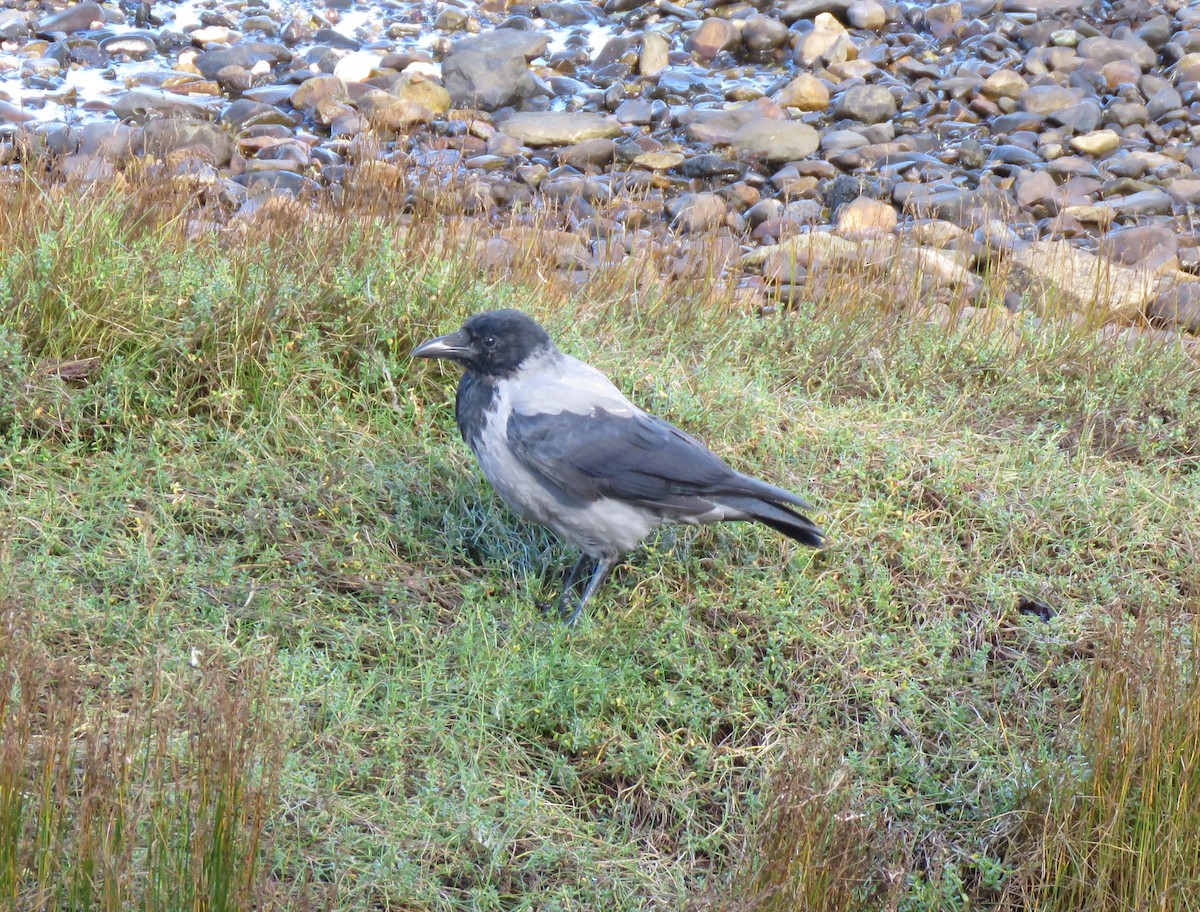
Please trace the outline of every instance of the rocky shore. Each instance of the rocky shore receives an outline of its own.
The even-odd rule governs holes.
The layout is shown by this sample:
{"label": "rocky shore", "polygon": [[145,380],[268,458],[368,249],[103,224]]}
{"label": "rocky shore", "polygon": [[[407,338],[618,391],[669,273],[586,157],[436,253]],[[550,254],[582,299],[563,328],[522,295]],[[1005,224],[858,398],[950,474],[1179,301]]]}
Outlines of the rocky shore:
{"label": "rocky shore", "polygon": [[976,0],[935,4],[900,4],[867,0],[628,0],[497,3],[318,0],[309,9],[239,0],[55,4],[5,0],[0,11],[0,157],[9,171],[37,164],[56,178],[90,183],[110,181],[133,164],[153,160],[166,172],[203,183],[234,218],[251,216],[272,200],[342,192],[357,181],[390,177],[419,193],[441,193],[475,221],[507,229],[480,241],[489,260],[502,263],[522,242],[514,224],[553,225],[563,269],[586,271],[648,249],[689,251],[701,237],[711,273],[739,286],[748,303],[770,308],[800,297],[848,263],[899,262],[914,278],[882,293],[899,305],[1018,313],[1033,300],[1080,312],[1104,311],[1116,324],[1200,334],[1200,7],[1182,1]]}

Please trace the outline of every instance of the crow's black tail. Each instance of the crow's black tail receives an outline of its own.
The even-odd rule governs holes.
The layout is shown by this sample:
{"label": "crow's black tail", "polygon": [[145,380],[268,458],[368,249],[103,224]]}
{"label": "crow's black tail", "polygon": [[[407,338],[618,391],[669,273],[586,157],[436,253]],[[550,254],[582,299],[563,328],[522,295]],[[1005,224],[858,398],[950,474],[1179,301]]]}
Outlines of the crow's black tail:
{"label": "crow's black tail", "polygon": [[748,518],[766,525],[804,545],[819,549],[825,547],[825,537],[823,531],[807,517],[787,506],[749,497],[724,497],[721,502],[745,513]]}

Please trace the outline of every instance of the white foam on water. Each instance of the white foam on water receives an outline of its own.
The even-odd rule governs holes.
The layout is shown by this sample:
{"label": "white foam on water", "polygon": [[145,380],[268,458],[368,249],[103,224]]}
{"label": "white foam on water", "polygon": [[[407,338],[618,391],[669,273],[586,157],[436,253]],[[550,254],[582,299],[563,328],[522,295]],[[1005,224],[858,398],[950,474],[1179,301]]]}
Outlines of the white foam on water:
{"label": "white foam on water", "polygon": [[[37,122],[81,122],[112,117],[103,108],[128,88],[127,81],[149,73],[165,73],[174,70],[175,55],[157,56],[141,61],[114,60],[102,68],[69,66],[51,89],[29,88],[22,79],[20,67],[25,58],[18,52],[4,58],[16,65],[6,73],[0,73],[0,95],[28,112]],[[361,77],[389,51],[430,50],[438,40],[456,40],[464,35],[437,31],[419,15],[413,15],[420,23],[417,34],[403,34],[390,39],[385,36],[390,23],[406,21],[406,12],[421,14],[426,8],[419,0],[388,6],[370,2],[356,2],[348,9],[336,11],[326,8],[323,3],[304,0],[254,0],[280,25],[290,17],[327,24],[342,35],[366,42],[379,42],[377,49],[345,52],[339,68],[348,78]],[[117,35],[133,32],[152,33],[163,30],[179,33],[201,25],[203,13],[228,11],[236,26],[240,16],[222,0],[154,0],[153,12],[165,20],[161,27],[140,28],[130,16],[124,24],[107,26],[108,31]],[[547,22],[538,22],[539,28],[549,39],[547,55],[564,50],[571,35],[584,35],[586,52],[593,60],[610,40],[625,30],[614,22],[591,22],[560,27]],[[301,44],[291,49],[298,57],[304,54],[308,45]],[[90,102],[101,110],[84,110]]]}
{"label": "white foam on water", "polygon": [[[19,75],[11,76],[0,80],[0,94],[8,97],[9,103],[21,109],[39,122],[68,122],[95,118],[94,113],[84,111],[76,112],[75,108],[87,101],[95,101],[124,89],[124,82],[106,80],[96,70],[67,70],[61,83],[52,90],[32,89],[26,86]],[[72,105],[59,100],[74,90],[76,100]]]}
{"label": "white foam on water", "polygon": [[556,27],[549,23],[543,23],[541,30],[549,36],[548,55],[565,49],[567,39],[573,34],[580,31],[584,32],[587,38],[587,48],[590,58],[594,59],[610,39],[621,32],[621,27],[613,24],[601,23],[589,23],[564,27]]}
{"label": "white foam on water", "polygon": [[348,37],[359,38],[365,36],[376,37],[381,33],[382,19],[378,10],[367,8],[365,9],[354,9],[343,12],[339,21],[333,26],[334,30]]}
{"label": "white foam on water", "polygon": [[368,78],[373,70],[378,66],[382,57],[377,53],[366,51],[352,51],[341,58],[337,63],[334,70],[334,75],[348,82],[361,82]]}

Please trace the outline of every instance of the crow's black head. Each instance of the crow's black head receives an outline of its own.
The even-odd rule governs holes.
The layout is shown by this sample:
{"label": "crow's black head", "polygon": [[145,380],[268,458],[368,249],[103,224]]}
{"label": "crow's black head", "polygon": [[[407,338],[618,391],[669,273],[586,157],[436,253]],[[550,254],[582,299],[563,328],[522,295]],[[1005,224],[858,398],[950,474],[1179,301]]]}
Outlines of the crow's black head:
{"label": "crow's black head", "polygon": [[500,377],[515,372],[528,357],[552,348],[550,337],[534,319],[516,310],[506,309],[479,313],[469,318],[459,331],[424,342],[413,351],[412,356],[449,359],[459,362],[469,371],[487,376]]}

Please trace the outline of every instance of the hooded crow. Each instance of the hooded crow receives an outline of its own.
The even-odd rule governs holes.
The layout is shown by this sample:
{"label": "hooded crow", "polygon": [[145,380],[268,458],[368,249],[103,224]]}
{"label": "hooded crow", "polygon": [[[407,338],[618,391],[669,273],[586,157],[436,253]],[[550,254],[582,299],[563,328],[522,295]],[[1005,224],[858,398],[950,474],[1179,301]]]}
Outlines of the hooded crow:
{"label": "hooded crow", "polygon": [[[751,520],[760,522],[810,547],[823,548],[823,532],[800,511],[813,509],[806,500],[783,489],[735,471],[695,438],[633,405],[602,372],[560,351],[534,318],[512,309],[483,312],[470,317],[460,330],[422,343],[411,356],[453,360],[464,368],[456,398],[456,418],[461,433],[477,457],[485,477],[517,513],[552,530],[583,552],[566,579],[558,604],[558,612],[572,626],[622,555],[662,524]],[[578,603],[571,607],[570,598],[590,557],[595,567]]]}

